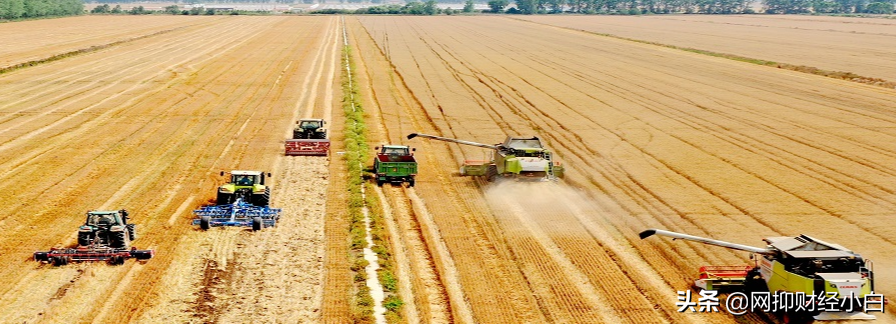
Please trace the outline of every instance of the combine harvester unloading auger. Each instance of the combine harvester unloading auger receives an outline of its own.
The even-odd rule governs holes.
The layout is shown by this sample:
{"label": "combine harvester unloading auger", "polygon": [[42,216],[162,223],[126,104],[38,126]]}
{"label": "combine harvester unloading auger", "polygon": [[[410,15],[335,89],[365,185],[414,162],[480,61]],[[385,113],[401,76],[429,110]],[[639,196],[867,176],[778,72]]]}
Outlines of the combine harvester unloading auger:
{"label": "combine harvester unloading auger", "polygon": [[729,248],[757,254],[757,265],[729,266],[705,266],[700,268],[700,278],[695,281],[695,286],[705,290],[719,290],[742,291],[748,294],[755,292],[777,292],[817,296],[821,294],[839,305],[851,304],[853,312],[819,311],[822,306],[812,307],[814,311],[797,313],[789,312],[785,313],[786,318],[812,316],[816,320],[838,320],[875,319],[875,316],[865,313],[864,305],[856,305],[857,301],[864,302],[872,301],[882,309],[885,301],[881,295],[874,293],[874,279],[872,262],[849,250],[842,246],[826,242],[804,235],[793,237],[773,237],[762,239],[768,244],[765,248],[743,245],[657,229],[649,229],[640,233],[640,238],[645,239],[655,234]]}
{"label": "combine harvester unloading auger", "polygon": [[[229,182],[219,187],[215,205],[205,206],[193,211],[196,217],[192,222],[193,225],[199,225],[201,229],[206,230],[218,226],[234,226],[251,227],[255,231],[268,227],[276,226],[276,222],[279,220],[281,209],[269,207],[271,188],[265,184],[266,178],[270,178],[271,174],[258,171],[247,171],[235,170],[230,172],[231,177]],[[226,173],[221,171],[222,176]]]}
{"label": "combine harvester unloading auger", "polygon": [[40,251],[33,254],[34,261],[45,262],[58,266],[62,266],[74,262],[82,262],[105,261],[113,265],[119,265],[124,263],[126,259],[133,258],[139,260],[151,259],[154,255],[154,250],[139,250],[130,246],[130,242],[136,239],[136,225],[128,223],[130,214],[125,210],[118,210],[114,211],[89,211],[84,225],[80,226],[78,236],[78,247],[72,248],[52,249],[48,251]]}
{"label": "combine harvester unloading auger", "polygon": [[330,141],[327,137],[327,131],[324,127],[325,123],[324,119],[303,119],[298,121],[293,133],[293,138],[285,141],[285,155],[290,156],[328,156],[330,145]]}
{"label": "combine harvester unloading auger", "polygon": [[459,171],[462,176],[481,176],[490,182],[499,177],[515,178],[521,180],[529,179],[544,180],[555,180],[564,176],[564,169],[559,162],[554,161],[551,152],[544,147],[539,137],[516,137],[508,136],[503,143],[491,145],[449,138],[424,134],[412,133],[407,136],[408,140],[419,137],[490,149],[494,151],[490,160],[466,160]]}

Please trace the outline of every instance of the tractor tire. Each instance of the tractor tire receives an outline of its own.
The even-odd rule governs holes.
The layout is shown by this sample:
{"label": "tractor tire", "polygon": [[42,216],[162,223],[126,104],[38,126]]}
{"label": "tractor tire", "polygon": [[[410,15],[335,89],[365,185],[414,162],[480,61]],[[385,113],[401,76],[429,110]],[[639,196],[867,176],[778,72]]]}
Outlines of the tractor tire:
{"label": "tractor tire", "polygon": [[266,186],[265,191],[263,194],[259,194],[253,195],[253,205],[263,207],[269,206],[270,196],[270,188]]}
{"label": "tractor tire", "polygon": [[495,181],[498,174],[497,166],[495,165],[489,165],[487,168],[486,175],[485,175],[487,183],[488,182],[493,182]]}
{"label": "tractor tire", "polygon": [[110,232],[110,246],[113,248],[127,248],[129,244],[128,237],[126,231],[117,231],[113,232]]}
{"label": "tractor tire", "polygon": [[409,189],[410,187],[414,187],[415,185],[415,180],[416,179],[412,178],[408,181],[408,185]]}
{"label": "tractor tire", "polygon": [[202,230],[206,230],[210,229],[210,216],[201,216],[200,219],[200,227]]}
{"label": "tractor tire", "polygon": [[69,258],[65,256],[56,256],[58,257],[53,257],[52,262],[54,266],[64,266],[68,264],[69,262]]}
{"label": "tractor tire", "polygon": [[131,256],[138,260],[147,260],[152,258],[153,256],[152,251],[146,250],[133,250],[135,251],[131,251]]}
{"label": "tractor tire", "polygon": [[130,241],[132,241],[136,240],[137,236],[136,228],[136,224],[127,224],[126,226],[128,233],[128,237]]}
{"label": "tractor tire", "polygon": [[216,199],[216,205],[228,205],[233,203],[233,199],[234,195],[232,194],[218,192]]}
{"label": "tractor tire", "polygon": [[376,183],[378,187],[382,187],[384,183],[384,181],[379,179],[378,180],[377,178]]}
{"label": "tractor tire", "polygon": [[252,227],[253,231],[259,231],[264,228],[264,226],[263,221],[261,217],[254,217],[252,220]]}
{"label": "tractor tire", "polygon": [[95,239],[95,233],[91,232],[79,232],[78,237],[78,245],[81,246],[88,246],[92,244],[92,243]]}

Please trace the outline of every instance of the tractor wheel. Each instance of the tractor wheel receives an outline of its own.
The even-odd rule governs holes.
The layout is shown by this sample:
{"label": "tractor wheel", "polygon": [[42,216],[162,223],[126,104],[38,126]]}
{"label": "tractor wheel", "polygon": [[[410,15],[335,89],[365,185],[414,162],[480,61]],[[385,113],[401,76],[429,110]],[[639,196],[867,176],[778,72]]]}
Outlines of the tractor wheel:
{"label": "tractor wheel", "polygon": [[384,181],[379,179],[376,180],[377,186],[382,187],[384,183]]}
{"label": "tractor wheel", "polygon": [[415,183],[415,179],[413,178],[411,178],[408,182],[408,187],[414,187]]}
{"label": "tractor wheel", "polygon": [[233,203],[233,194],[224,193],[218,192],[216,199],[216,205],[228,205]]}
{"label": "tractor wheel", "polygon": [[258,231],[262,229],[263,229],[264,226],[263,221],[261,217],[254,217],[252,220],[252,227],[253,231]]}
{"label": "tractor wheel", "polygon": [[266,186],[265,191],[263,194],[259,194],[253,195],[253,205],[263,207],[269,206],[270,196],[270,188]]}
{"label": "tractor wheel", "polygon": [[68,264],[70,260],[70,258],[66,256],[57,256],[53,258],[52,262],[54,266],[64,266]]}
{"label": "tractor wheel", "polygon": [[111,247],[116,248],[128,248],[129,243],[126,231],[116,231],[114,232],[110,232],[110,237],[111,241],[110,243]]}
{"label": "tractor wheel", "polygon": [[51,264],[55,266],[62,266],[64,261],[64,260],[61,256],[51,257]]}
{"label": "tractor wheel", "polygon": [[93,241],[95,237],[95,233],[91,232],[79,232],[78,237],[78,245],[81,246],[89,246]]}
{"label": "tractor wheel", "polygon": [[200,219],[200,227],[202,230],[206,230],[210,229],[210,216],[201,216]]}
{"label": "tractor wheel", "polygon": [[136,229],[136,224],[130,224],[126,225],[128,233],[128,237],[130,241],[132,241],[136,240],[137,236]]}
{"label": "tractor wheel", "polygon": [[490,165],[487,167],[486,176],[486,181],[491,182],[495,181],[495,180],[498,175],[497,165]]}

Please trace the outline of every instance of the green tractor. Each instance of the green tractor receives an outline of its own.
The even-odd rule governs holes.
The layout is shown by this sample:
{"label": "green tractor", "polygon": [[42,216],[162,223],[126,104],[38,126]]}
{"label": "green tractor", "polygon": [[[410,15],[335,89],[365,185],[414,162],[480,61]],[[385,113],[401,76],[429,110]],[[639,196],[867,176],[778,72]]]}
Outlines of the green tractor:
{"label": "green tractor", "polygon": [[80,226],[78,234],[78,242],[79,246],[107,246],[113,248],[117,248],[124,249],[130,247],[130,242],[136,239],[136,233],[135,224],[128,224],[129,216],[127,210],[117,210],[115,211],[89,211],[84,225]]}
{"label": "green tractor", "polygon": [[296,122],[297,124],[293,132],[293,139],[327,139],[327,131],[324,127],[325,123],[324,119],[302,119]]}
{"label": "green tractor", "polygon": [[[271,191],[270,187],[265,185],[265,176],[270,177],[270,173],[265,174],[263,171],[245,171],[235,170],[230,172],[231,177],[230,182],[219,187],[217,194],[216,205],[227,205],[235,203],[238,200],[257,206],[269,206]],[[226,172],[222,171],[219,175],[224,176]]]}
{"label": "green tractor", "polygon": [[518,137],[508,136],[503,143],[492,145],[460,140],[431,135],[412,133],[407,136],[408,139],[420,137],[473,146],[494,150],[494,154],[490,160],[466,160],[459,171],[461,176],[482,176],[489,182],[494,181],[499,177],[512,178],[519,180],[555,180],[564,176],[564,169],[559,162],[553,161],[551,152],[544,147],[538,137]]}

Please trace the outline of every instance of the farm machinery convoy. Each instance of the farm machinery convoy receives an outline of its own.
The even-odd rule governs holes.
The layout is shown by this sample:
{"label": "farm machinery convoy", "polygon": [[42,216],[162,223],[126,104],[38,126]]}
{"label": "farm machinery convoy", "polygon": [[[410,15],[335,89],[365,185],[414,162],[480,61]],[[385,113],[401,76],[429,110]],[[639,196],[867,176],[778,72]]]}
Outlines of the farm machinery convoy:
{"label": "farm machinery convoy", "polygon": [[[194,211],[196,218],[192,221],[193,225],[199,225],[201,229],[206,230],[218,226],[235,226],[252,227],[253,232],[268,227],[276,226],[281,210],[269,207],[271,191],[269,186],[265,185],[265,179],[272,174],[259,171],[247,171],[235,170],[230,172],[230,181],[218,188],[216,201],[214,205],[204,206]],[[219,175],[224,176],[223,170]]]}
{"label": "farm machinery convoy", "polygon": [[131,241],[137,239],[136,225],[129,223],[129,213],[125,210],[115,210],[113,211],[89,211],[84,225],[80,226],[78,233],[78,246],[74,248],[51,249],[50,251],[40,251],[33,254],[34,260],[60,266],[73,262],[104,261],[114,265],[119,265],[124,263],[126,259],[148,260],[154,256],[154,250],[139,250],[130,246]]}
{"label": "farm machinery convoy", "polygon": [[648,229],[639,234],[641,240],[657,234],[675,239],[682,239],[744,251],[757,255],[757,265],[729,266],[705,266],[700,268],[700,276],[693,285],[704,290],[756,292],[782,292],[798,294],[805,296],[823,296],[838,305],[850,304],[852,312],[821,311],[813,306],[810,311],[795,314],[785,313],[787,318],[813,315],[815,320],[872,319],[876,317],[863,312],[862,303],[872,301],[882,307],[885,301],[881,295],[874,294],[874,283],[873,262],[844,247],[804,235],[793,237],[772,237],[763,239],[768,244],[765,248],[749,246],[656,229]]}
{"label": "farm machinery convoy", "polygon": [[285,155],[290,156],[327,156],[329,151],[330,141],[327,137],[327,131],[324,127],[326,122],[322,119],[302,119],[296,122],[296,126],[293,131],[292,139],[285,140]]}
{"label": "farm machinery convoy", "polygon": [[460,175],[484,177],[485,181],[494,181],[499,178],[514,178],[520,180],[530,179],[535,180],[553,180],[564,177],[564,167],[558,162],[554,161],[551,152],[545,148],[538,137],[518,137],[508,136],[503,143],[491,145],[431,135],[412,133],[407,136],[408,140],[419,137],[484,148],[493,150],[490,159],[484,160],[465,160],[460,170]]}

